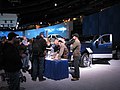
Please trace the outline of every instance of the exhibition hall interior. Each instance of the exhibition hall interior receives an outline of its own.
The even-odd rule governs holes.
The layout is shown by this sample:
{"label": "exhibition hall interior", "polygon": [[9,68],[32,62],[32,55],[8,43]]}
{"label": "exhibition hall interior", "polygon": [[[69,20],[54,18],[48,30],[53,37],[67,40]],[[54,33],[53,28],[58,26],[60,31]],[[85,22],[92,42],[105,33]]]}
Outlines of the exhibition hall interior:
{"label": "exhibition hall interior", "polygon": [[102,90],[119,90],[120,86],[120,50],[120,38],[119,40],[120,32],[120,0],[41,0],[0,0],[0,90]]}

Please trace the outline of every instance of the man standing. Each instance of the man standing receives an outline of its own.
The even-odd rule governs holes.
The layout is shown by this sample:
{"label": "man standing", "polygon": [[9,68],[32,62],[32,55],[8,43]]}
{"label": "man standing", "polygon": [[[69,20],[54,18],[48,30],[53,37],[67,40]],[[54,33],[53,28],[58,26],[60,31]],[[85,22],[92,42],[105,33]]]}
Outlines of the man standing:
{"label": "man standing", "polygon": [[72,45],[73,56],[74,62],[74,73],[72,75],[73,78],[70,80],[73,81],[79,80],[80,76],[79,73],[80,75],[79,68],[80,55],[80,51],[81,45],[79,39],[79,35],[76,33],[72,35],[74,40],[75,40],[73,44]]}
{"label": "man standing", "polygon": [[22,69],[22,65],[21,58],[19,52],[17,48],[14,44],[14,43],[16,39],[17,34],[13,33],[15,32],[10,32],[8,35],[8,41],[5,42],[3,46],[3,56],[4,62],[3,69],[4,69],[6,74],[9,79],[9,90],[20,90],[20,78],[19,80],[20,72],[21,67]]}
{"label": "man standing", "polygon": [[29,66],[29,57],[28,44],[29,46],[28,40],[25,35],[24,37],[23,35],[23,38],[21,46],[25,47],[24,48],[24,57],[22,58],[23,66],[23,70],[22,68],[23,72],[26,72],[28,70]]}
{"label": "man standing", "polygon": [[41,34],[35,38],[37,39],[33,40],[32,47],[33,58],[32,65],[32,80],[35,81],[36,81],[37,77],[39,78],[39,81],[43,81],[47,79],[43,78],[44,69],[45,59],[45,55],[47,44],[45,38],[44,40],[44,36],[43,33],[39,33]]}

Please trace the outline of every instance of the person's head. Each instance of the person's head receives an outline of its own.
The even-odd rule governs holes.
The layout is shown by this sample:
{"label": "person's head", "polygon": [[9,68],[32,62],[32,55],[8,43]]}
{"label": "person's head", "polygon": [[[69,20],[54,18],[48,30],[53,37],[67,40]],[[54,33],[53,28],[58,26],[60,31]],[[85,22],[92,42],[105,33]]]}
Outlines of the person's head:
{"label": "person's head", "polygon": [[42,32],[38,35],[43,38],[44,38],[44,32]]}
{"label": "person's head", "polygon": [[8,40],[10,41],[14,40],[13,41],[17,38],[15,37],[19,35],[13,32],[10,32],[8,35]]}
{"label": "person's head", "polygon": [[37,34],[36,39],[40,39],[40,36],[38,35]]}
{"label": "person's head", "polygon": [[54,44],[57,45],[59,44],[58,39],[55,39]]}
{"label": "person's head", "polygon": [[64,38],[60,38],[59,41],[65,44],[66,42]]}
{"label": "person's head", "polygon": [[23,36],[23,40],[27,40],[26,36]]}
{"label": "person's head", "polygon": [[79,34],[76,33],[72,35],[73,39],[78,39],[79,38]]}
{"label": "person's head", "polygon": [[58,41],[60,46],[61,43],[65,44],[65,43],[64,39],[61,39]]}
{"label": "person's head", "polygon": [[62,43],[64,42],[61,40],[58,41],[60,46],[61,42]]}
{"label": "person's head", "polygon": [[6,36],[3,36],[1,39],[3,43],[6,42],[7,39]]}

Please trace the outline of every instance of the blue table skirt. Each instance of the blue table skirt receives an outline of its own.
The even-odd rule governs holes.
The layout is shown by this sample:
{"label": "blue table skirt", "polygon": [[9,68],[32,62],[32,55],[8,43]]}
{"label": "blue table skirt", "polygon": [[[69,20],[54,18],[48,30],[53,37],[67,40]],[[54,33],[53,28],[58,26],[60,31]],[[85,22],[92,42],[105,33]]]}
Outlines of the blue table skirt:
{"label": "blue table skirt", "polygon": [[45,69],[44,76],[50,79],[57,80],[59,80],[64,79],[69,77],[68,63],[68,60],[46,60],[45,63]]}

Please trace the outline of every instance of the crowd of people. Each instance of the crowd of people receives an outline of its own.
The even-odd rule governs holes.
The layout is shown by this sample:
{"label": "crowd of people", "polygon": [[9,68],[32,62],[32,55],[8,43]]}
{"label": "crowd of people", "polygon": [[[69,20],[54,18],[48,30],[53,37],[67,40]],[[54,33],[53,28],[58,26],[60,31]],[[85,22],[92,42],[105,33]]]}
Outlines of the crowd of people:
{"label": "crowd of people", "polygon": [[[40,33],[36,38],[28,40],[24,35],[22,40],[15,37],[19,36],[16,33],[12,32],[11,31],[8,35],[8,39],[5,37],[3,37],[1,42],[0,43],[0,69],[2,69],[4,70],[6,75],[9,79],[9,90],[20,90],[20,81],[19,77],[20,75],[20,71],[24,72],[28,71],[31,75],[31,79],[34,81],[36,81],[38,77],[39,81],[43,81],[47,79],[44,77],[45,59],[47,57],[51,58],[55,60],[59,60],[62,58],[68,59],[70,50],[68,48],[64,40],[65,39],[61,40],[55,39],[54,44],[51,44],[50,40],[47,37],[47,40],[44,39],[44,33]],[[79,39],[79,35],[76,33],[72,35],[73,37],[70,42],[70,43],[68,44],[72,46],[72,50],[74,62],[74,73],[72,73],[72,77],[74,77],[70,80],[74,81],[79,80],[80,76],[79,67],[80,55],[80,51],[81,45]],[[31,68],[29,68],[29,62],[31,62]]]}

